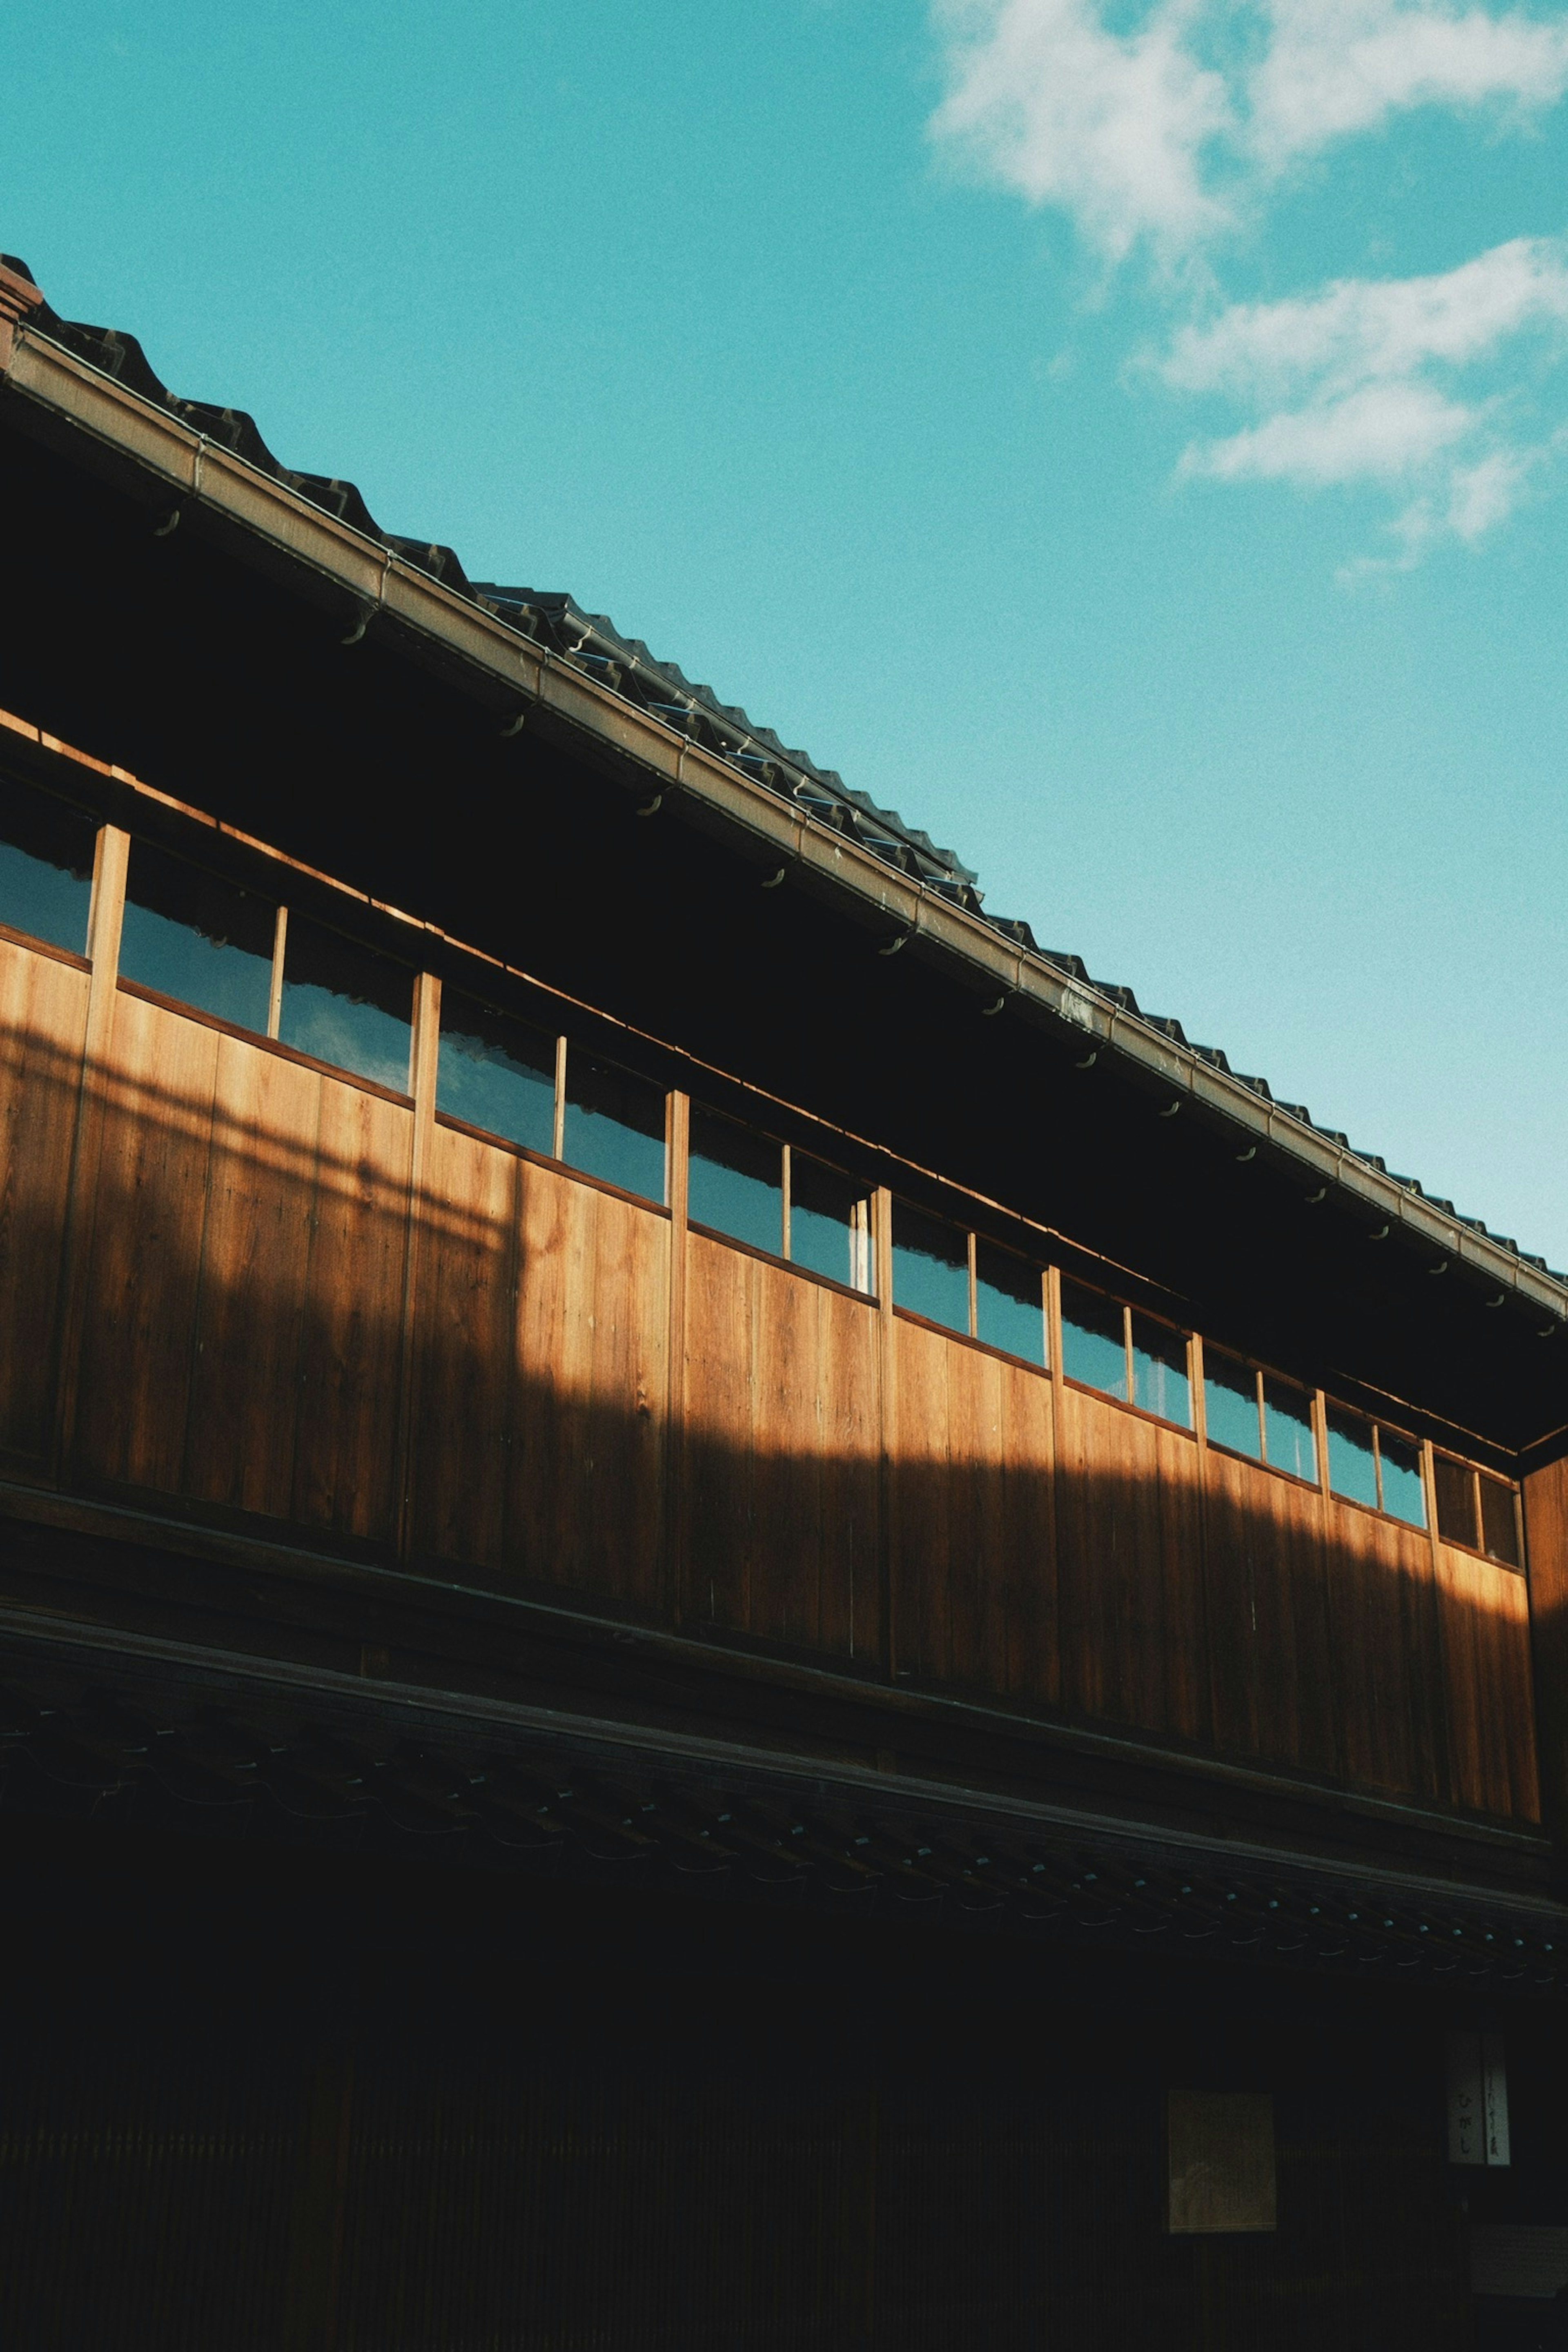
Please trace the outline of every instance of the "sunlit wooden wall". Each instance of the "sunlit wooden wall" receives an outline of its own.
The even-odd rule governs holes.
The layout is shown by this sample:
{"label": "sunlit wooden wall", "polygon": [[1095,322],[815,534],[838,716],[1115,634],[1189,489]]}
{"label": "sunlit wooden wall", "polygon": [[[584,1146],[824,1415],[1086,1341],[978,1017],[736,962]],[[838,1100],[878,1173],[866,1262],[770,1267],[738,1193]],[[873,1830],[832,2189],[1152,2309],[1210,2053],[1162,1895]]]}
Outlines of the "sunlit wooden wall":
{"label": "sunlit wooden wall", "polygon": [[636,1622],[674,1623],[823,1662],[1506,1818],[1537,1816],[1527,1583],[1510,1570],[1218,1451],[1190,1434],[793,1267],[687,1228],[678,1176],[671,1207],[655,1206],[436,1118],[427,1050],[412,1102],[92,976],[83,961],[0,939],[0,1443],[10,1475],[375,1556],[432,1564],[501,1591],[563,1594]]}

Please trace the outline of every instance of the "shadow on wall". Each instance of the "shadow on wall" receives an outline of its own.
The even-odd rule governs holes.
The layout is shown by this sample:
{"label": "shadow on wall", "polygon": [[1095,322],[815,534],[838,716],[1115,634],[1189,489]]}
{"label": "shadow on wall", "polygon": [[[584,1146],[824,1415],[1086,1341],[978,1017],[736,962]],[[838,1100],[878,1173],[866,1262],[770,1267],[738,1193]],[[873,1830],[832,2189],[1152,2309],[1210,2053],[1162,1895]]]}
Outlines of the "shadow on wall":
{"label": "shadow on wall", "polygon": [[795,1270],[692,1232],[679,1254],[666,1213],[448,1126],[436,1124],[413,1215],[414,1114],[405,1103],[121,992],[110,1071],[78,1118],[86,975],[31,957],[30,1001],[0,1048],[0,1115],[7,1142],[0,1240],[0,1444],[14,1470],[237,1524],[440,1565],[501,1590],[567,1591],[639,1622],[678,1622],[829,1662],[1506,1817],[1536,1817],[1528,1624],[1523,1580],[1277,1474],[1198,1447],[1191,1436]]}

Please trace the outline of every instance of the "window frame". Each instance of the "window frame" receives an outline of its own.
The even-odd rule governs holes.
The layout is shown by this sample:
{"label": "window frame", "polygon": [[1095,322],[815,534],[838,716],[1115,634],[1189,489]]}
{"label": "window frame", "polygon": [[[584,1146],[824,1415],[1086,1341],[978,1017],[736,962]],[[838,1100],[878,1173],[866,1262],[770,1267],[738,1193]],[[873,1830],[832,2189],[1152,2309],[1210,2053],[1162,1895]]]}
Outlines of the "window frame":
{"label": "window frame", "polygon": [[[1122,1319],[1123,1376],[1128,1392],[1123,1399],[1073,1375],[1067,1370],[1065,1335],[1061,1340],[1061,1378],[1075,1390],[1135,1413],[1156,1425],[1195,1439],[1199,1438],[1198,1409],[1194,1402],[1194,1362],[1201,1368],[1201,1337],[1168,1318],[1143,1307],[1134,1308],[1124,1300],[1072,1273],[1058,1269],[1057,1306],[1059,1327],[1064,1327],[1067,1319],[1060,1307],[1060,1280],[1067,1280],[1120,1310]],[[1185,1423],[1172,1420],[1137,1401],[1131,1319],[1135,1314],[1180,1338],[1184,1345],[1189,1417]]]}

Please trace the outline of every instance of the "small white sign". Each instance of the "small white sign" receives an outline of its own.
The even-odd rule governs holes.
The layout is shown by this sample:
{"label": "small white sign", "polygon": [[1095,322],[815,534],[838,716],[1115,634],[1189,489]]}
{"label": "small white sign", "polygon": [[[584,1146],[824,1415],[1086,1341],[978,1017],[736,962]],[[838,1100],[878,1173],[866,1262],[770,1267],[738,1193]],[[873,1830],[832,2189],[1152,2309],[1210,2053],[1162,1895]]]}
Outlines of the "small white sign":
{"label": "small white sign", "polygon": [[1451,2032],[1447,2038],[1448,2158],[1456,2165],[1485,2165],[1485,2102],[1479,2034],[1473,2032]]}
{"label": "small white sign", "polygon": [[1484,2031],[1456,2031],[1447,2036],[1448,2158],[1451,2164],[1507,2167],[1510,2164],[1510,2137],[1504,2044],[1501,2032],[1490,2027]]}
{"label": "small white sign", "polygon": [[1485,2116],[1485,2160],[1489,2166],[1509,2167],[1510,2163],[1508,2098],[1503,2038],[1496,2028],[1489,2027],[1481,2035],[1481,2056]]}

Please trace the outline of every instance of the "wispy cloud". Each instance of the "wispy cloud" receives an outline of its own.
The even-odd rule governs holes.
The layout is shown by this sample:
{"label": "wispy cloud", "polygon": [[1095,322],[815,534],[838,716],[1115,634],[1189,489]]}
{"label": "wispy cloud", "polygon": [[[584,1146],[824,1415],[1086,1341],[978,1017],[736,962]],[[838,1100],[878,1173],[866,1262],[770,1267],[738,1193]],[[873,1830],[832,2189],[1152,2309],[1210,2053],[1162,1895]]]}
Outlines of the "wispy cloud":
{"label": "wispy cloud", "polygon": [[1112,265],[1146,253],[1165,302],[1196,310],[1149,364],[1169,391],[1230,404],[1233,428],[1189,446],[1179,471],[1221,481],[1373,486],[1394,498],[1393,564],[1407,565],[1445,537],[1474,543],[1514,510],[1568,434],[1533,414],[1525,392],[1531,364],[1562,357],[1568,323],[1568,247],[1552,239],[1518,237],[1441,274],[1382,280],[1346,277],[1301,298],[1212,309],[1215,282],[1237,230],[1257,227],[1301,161],[1348,137],[1386,131],[1395,115],[1430,106],[1518,125],[1568,90],[1568,20],[1413,0],[1154,0],[1137,16],[1110,15],[1121,0],[934,0],[949,87],[931,125],[936,139],[1030,202],[1065,212],[1092,251]]}
{"label": "wispy cloud", "polygon": [[1511,512],[1557,436],[1531,423],[1517,396],[1474,387],[1473,372],[1511,358],[1518,376],[1521,340],[1532,336],[1548,355],[1561,352],[1568,327],[1568,253],[1560,242],[1516,238],[1445,274],[1391,280],[1345,279],[1308,299],[1231,306],[1205,322],[1184,325],[1152,364],[1164,383],[1185,394],[1222,395],[1252,410],[1257,420],[1228,435],[1189,446],[1180,470],[1225,481],[1277,480],[1313,488],[1362,483],[1394,489],[1404,501],[1394,527],[1404,562],[1447,534],[1472,543]]}
{"label": "wispy cloud", "polygon": [[1264,168],[1274,171],[1346,135],[1379,128],[1395,112],[1428,104],[1464,110],[1502,104],[1527,110],[1553,104],[1568,85],[1568,26],[1524,17],[1373,0],[1278,0],[1266,15],[1263,52],[1244,78],[1247,147]]}
{"label": "wispy cloud", "polygon": [[1203,153],[1232,123],[1230,99],[1223,76],[1199,63],[1190,45],[1195,13],[1185,0],[1159,0],[1135,31],[1110,31],[1092,0],[964,0],[942,9],[950,39],[951,87],[932,125],[938,138],[966,149],[985,170],[1037,204],[1052,204],[1070,214],[1089,241],[1117,261],[1141,238],[1163,248],[1184,247],[1224,226],[1229,215],[1222,198],[1204,184]]}
{"label": "wispy cloud", "polygon": [[935,0],[949,87],[932,122],[935,137],[1032,202],[1060,206],[1091,245],[1114,261],[1142,242],[1167,262],[1257,215],[1281,173],[1295,161],[1414,108],[1541,110],[1568,89],[1568,23],[1447,6],[1432,0],[1272,0],[1272,5],[1220,7],[1215,0],[1154,0],[1133,23],[1113,23],[1103,0]]}

